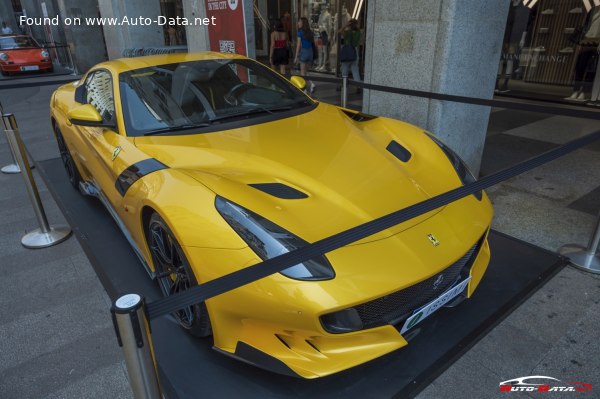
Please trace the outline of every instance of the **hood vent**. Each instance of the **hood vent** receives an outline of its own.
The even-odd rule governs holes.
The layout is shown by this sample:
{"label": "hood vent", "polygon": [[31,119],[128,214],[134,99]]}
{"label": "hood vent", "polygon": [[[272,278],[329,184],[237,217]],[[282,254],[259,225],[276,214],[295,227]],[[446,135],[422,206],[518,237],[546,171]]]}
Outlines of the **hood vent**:
{"label": "hood vent", "polygon": [[353,112],[345,110],[340,110],[347,115],[349,117],[354,120],[358,122],[364,122],[372,120],[378,117],[376,116],[375,116],[367,114],[360,112]]}
{"label": "hood vent", "polygon": [[386,149],[397,158],[403,162],[408,162],[410,159],[412,155],[407,149],[397,142],[393,140],[387,145]]}
{"label": "hood vent", "polygon": [[250,184],[248,185],[273,196],[278,198],[285,199],[303,199],[308,197],[308,195],[302,192],[284,184],[280,183],[259,183],[255,184]]}

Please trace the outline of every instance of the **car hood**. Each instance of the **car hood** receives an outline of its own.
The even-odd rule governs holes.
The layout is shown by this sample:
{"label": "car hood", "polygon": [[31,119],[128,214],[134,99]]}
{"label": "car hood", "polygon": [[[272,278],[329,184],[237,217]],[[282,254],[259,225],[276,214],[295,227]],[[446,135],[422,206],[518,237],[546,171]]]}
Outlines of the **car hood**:
{"label": "car hood", "polygon": [[4,50],[0,50],[0,52],[5,52],[9,57],[9,61],[16,63],[14,64],[29,62],[37,62],[44,58],[41,55],[42,48],[33,48],[31,49],[22,49]]}
{"label": "car hood", "polygon": [[[323,238],[424,200],[446,188],[443,183],[432,190],[419,182],[419,175],[424,173],[423,162],[417,162],[414,152],[410,163],[402,162],[385,149],[392,135],[381,121],[356,122],[337,107],[321,104],[317,108],[304,114],[261,124],[217,132],[190,135],[137,137],[134,142],[142,151],[166,165],[183,171],[202,183],[218,195],[255,212],[310,242]],[[278,182],[305,194],[305,198],[290,199],[280,198],[278,193],[269,194],[250,185]],[[433,216],[441,208],[357,242],[357,244],[385,238],[405,230]],[[397,122],[405,131],[407,138],[419,136],[429,142],[421,130],[413,126]],[[411,145],[406,141],[401,144],[410,150]]]}

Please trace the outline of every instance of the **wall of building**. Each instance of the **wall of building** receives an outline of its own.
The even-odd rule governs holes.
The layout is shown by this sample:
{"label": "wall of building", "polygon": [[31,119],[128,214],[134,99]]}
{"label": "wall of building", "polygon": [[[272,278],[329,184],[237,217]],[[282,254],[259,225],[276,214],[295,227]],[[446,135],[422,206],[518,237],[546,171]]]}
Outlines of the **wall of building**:
{"label": "wall of building", "polygon": [[[83,73],[96,64],[107,59],[107,54],[104,40],[102,27],[83,23],[80,25],[64,25],[64,33],[72,55],[73,61],[79,73]],[[97,0],[58,0],[61,18],[79,18],[83,21],[87,18],[94,18],[99,16]]]}
{"label": "wall of building", "polygon": [[[149,25],[137,25],[103,26],[104,34],[109,59],[119,58],[123,56],[123,50],[131,48],[152,47],[160,47],[165,45],[163,27],[156,24]],[[119,20],[126,16],[130,18],[150,18],[155,20],[161,13],[159,0],[98,0],[99,7],[101,16],[107,18],[118,18]]]}
{"label": "wall of building", "polygon": [[[189,52],[208,51],[210,50],[210,46],[207,26],[186,26],[187,45]],[[184,16],[192,21],[195,17],[202,18],[206,18],[205,1],[203,0],[187,0],[183,2],[184,12]]]}
{"label": "wall of building", "polygon": [[[365,66],[365,82],[403,88],[491,99],[493,95],[504,31],[510,2],[505,0],[368,0]],[[364,93],[364,108],[366,112],[402,119],[422,127],[438,136],[465,159],[470,168],[476,173],[479,168],[489,116],[489,107],[459,104],[370,91]]]}

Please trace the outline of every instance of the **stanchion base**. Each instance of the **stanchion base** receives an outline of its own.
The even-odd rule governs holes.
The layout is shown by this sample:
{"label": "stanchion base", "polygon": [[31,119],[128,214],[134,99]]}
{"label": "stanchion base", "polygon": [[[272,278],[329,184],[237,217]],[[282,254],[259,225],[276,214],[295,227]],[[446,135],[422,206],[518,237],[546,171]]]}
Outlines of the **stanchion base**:
{"label": "stanchion base", "polygon": [[21,172],[21,171],[18,165],[14,164],[9,164],[0,169],[2,173],[9,174],[17,174]]}
{"label": "stanchion base", "polygon": [[59,243],[67,239],[71,234],[71,229],[66,226],[58,226],[56,227],[51,227],[50,232],[44,233],[39,229],[37,229],[28,233],[22,238],[21,242],[24,247],[33,249],[49,247]]}
{"label": "stanchion base", "polygon": [[586,247],[575,244],[568,244],[563,246],[559,249],[559,253],[569,259],[571,265],[582,270],[593,273],[600,274],[600,256],[597,254],[591,254],[588,252]]}

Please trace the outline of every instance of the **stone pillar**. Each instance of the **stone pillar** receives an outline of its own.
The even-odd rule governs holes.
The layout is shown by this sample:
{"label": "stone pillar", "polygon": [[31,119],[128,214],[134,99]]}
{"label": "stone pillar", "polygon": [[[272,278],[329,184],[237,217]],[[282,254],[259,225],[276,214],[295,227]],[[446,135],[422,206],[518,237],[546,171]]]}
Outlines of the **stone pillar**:
{"label": "stone pillar", "polygon": [[[161,47],[165,45],[164,34],[164,27],[153,23],[149,25],[129,25],[113,26],[105,25],[103,28],[109,59],[121,58],[124,50],[130,48],[155,47]],[[101,16],[105,18],[118,18],[120,21],[124,16],[131,19],[146,18],[156,20],[161,13],[159,0],[98,0],[99,7]]]}
{"label": "stone pillar", "polygon": [[[210,51],[210,44],[209,40],[208,27],[203,25],[201,26],[196,26],[192,25],[190,26],[186,26],[187,46],[189,52]],[[192,22],[196,18],[206,18],[205,0],[191,0],[189,1],[183,1],[184,18],[185,17]]]}
{"label": "stone pillar", "polygon": [[107,53],[103,35],[102,27],[97,25],[86,24],[86,18],[97,18],[99,15],[97,0],[58,0],[58,5],[62,21],[66,18],[81,18],[81,24],[63,25],[66,41],[71,51],[73,61],[79,73],[84,73],[94,65],[107,59]]}
{"label": "stone pillar", "polygon": [[[367,19],[367,49],[365,59],[365,81],[369,83],[434,92],[491,99],[493,95],[496,76],[510,1],[501,0],[369,0]],[[438,136],[463,157],[474,173],[478,173],[488,123],[490,108],[485,107],[396,95],[366,90],[364,96],[364,112],[401,119],[422,127]]]}

